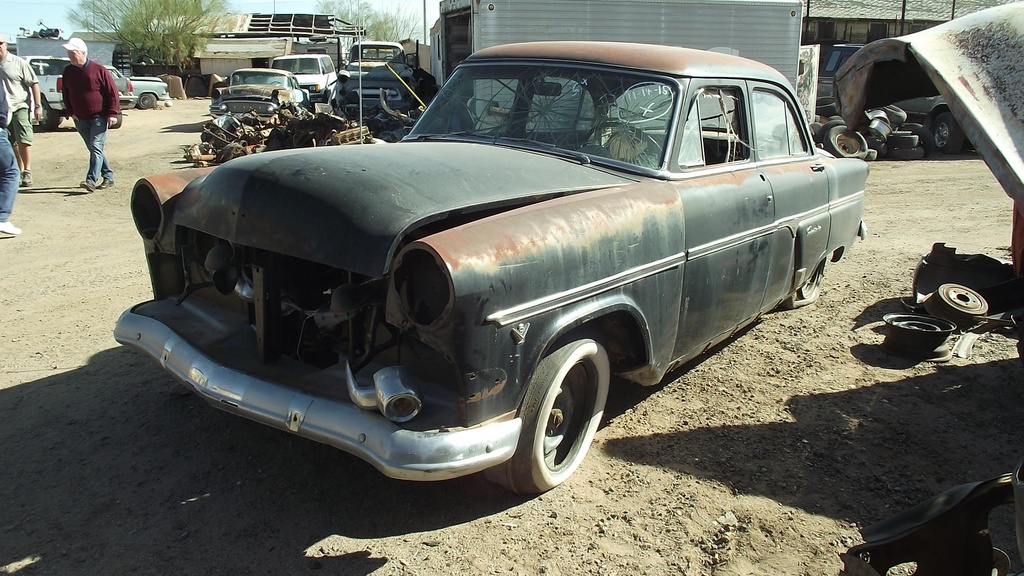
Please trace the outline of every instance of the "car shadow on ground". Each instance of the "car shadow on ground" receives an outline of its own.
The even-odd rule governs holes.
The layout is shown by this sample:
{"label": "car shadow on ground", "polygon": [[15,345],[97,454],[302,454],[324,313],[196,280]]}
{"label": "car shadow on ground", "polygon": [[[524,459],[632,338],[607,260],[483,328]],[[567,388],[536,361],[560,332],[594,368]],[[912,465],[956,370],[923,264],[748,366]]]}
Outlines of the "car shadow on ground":
{"label": "car shadow on ground", "polygon": [[[437,482],[409,482],[386,478],[369,465],[341,451],[213,409],[160,369],[156,362],[135,351],[118,347],[95,354],[84,367],[0,390],[0,443],[3,447],[3,463],[0,467],[3,537],[0,546],[0,566],[36,554],[46,573],[75,573],[83,558],[97,551],[73,551],[79,534],[88,530],[91,542],[106,541],[110,548],[102,553],[109,559],[123,554],[125,571],[133,571],[133,559],[149,559],[143,573],[174,573],[176,554],[187,556],[189,566],[251,566],[245,550],[228,550],[209,544],[230,533],[236,542],[239,532],[258,550],[277,549],[282,566],[259,566],[264,573],[283,574],[295,569],[306,548],[331,535],[365,539],[431,531],[489,516],[524,502],[527,498],[509,494],[478,475]],[[349,573],[371,573],[381,560],[357,554],[317,561],[326,564],[344,563]]]}
{"label": "car shadow on ground", "polygon": [[212,120],[209,118],[204,118],[204,120],[200,122],[177,124],[163,127],[160,131],[162,133],[203,133],[203,128],[206,122]]}
{"label": "car shadow on ground", "polygon": [[[782,504],[843,521],[873,523],[955,485],[993,477],[1012,470],[1024,455],[1019,439],[1019,426],[1024,410],[1024,390],[1020,385],[1024,368],[1019,360],[1013,359],[960,366],[942,365],[933,373],[843,391],[791,397],[784,403],[791,420],[772,423],[691,429],[608,441],[603,448],[609,454],[627,461],[672,469],[684,474],[711,479],[730,486],[736,494],[764,496]],[[928,461],[917,454],[934,454],[934,445],[943,446],[943,461]],[[891,474],[893,461],[903,463],[904,474]]]}

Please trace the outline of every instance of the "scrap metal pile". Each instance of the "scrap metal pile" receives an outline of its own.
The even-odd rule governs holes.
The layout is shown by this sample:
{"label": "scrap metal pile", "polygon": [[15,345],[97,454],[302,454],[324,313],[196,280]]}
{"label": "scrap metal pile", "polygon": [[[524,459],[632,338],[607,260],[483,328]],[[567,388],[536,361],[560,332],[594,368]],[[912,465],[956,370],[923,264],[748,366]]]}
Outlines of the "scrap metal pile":
{"label": "scrap metal pile", "polygon": [[324,112],[311,113],[296,107],[282,107],[275,115],[267,119],[261,119],[255,113],[229,114],[212,119],[204,125],[200,143],[184,147],[184,158],[199,167],[220,164],[237,157],[267,151],[298,148],[352,144],[366,144],[398,141],[414,120],[406,116],[376,116],[364,119],[363,123]]}

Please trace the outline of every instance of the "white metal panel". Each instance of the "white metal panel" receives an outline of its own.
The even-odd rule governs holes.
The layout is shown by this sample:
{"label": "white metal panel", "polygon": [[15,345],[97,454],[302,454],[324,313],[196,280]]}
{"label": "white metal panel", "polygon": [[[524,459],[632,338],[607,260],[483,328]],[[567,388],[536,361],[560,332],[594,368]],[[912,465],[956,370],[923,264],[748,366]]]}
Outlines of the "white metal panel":
{"label": "white metal panel", "polygon": [[473,37],[475,50],[490,46],[514,42],[556,40],[595,40],[650,43],[704,49],[717,49],[763,62],[776,68],[794,83],[796,79],[801,28],[801,0],[493,0],[474,5]]}
{"label": "white metal panel", "polygon": [[200,72],[205,75],[215,74],[220,76],[226,78],[237,69],[251,67],[251,59],[233,58],[205,58],[200,61]]}

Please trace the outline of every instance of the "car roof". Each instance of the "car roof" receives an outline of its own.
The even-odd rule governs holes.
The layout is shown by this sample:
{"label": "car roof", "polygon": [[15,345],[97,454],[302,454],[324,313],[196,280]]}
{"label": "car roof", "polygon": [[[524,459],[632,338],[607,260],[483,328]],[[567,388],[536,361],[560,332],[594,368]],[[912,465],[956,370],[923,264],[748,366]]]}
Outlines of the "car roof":
{"label": "car roof", "polygon": [[252,72],[267,73],[272,74],[293,76],[294,74],[288,71],[280,69],[272,68],[240,68],[233,71],[232,74],[240,72]]}
{"label": "car roof", "polygon": [[386,41],[379,41],[365,40],[360,42],[356,42],[352,44],[353,47],[358,46],[384,46],[398,48],[403,48],[402,44],[396,42]]}
{"label": "car roof", "polygon": [[789,84],[781,73],[767,65],[749,59],[716,52],[669,46],[635,43],[587,41],[548,41],[508,44],[482,49],[469,56],[464,62],[468,63],[492,60],[534,59],[603,64],[639,70],[659,72],[677,76],[696,77],[722,77],[758,79],[778,83]]}
{"label": "car roof", "polygon": [[294,54],[278,56],[274,57],[274,61],[281,60],[295,59],[306,58],[319,58],[330,57],[326,54],[314,53],[308,53],[306,54]]}

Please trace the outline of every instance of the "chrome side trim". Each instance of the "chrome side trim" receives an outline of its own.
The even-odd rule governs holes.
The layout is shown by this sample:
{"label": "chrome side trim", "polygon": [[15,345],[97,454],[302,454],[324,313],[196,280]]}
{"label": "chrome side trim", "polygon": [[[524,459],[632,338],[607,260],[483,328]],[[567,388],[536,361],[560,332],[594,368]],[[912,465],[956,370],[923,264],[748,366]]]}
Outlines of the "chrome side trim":
{"label": "chrome side trim", "polygon": [[128,310],[117,320],[114,335],[117,342],[139,349],[159,361],[165,369],[216,408],[343,450],[367,461],[385,475],[393,478],[422,481],[464,476],[492,467],[513,456],[523,423],[517,418],[466,429],[442,431],[415,431],[401,428],[378,413],[364,410],[353,404],[305,392],[282,383],[257,378],[217,363],[161,322]]}
{"label": "chrome side trim", "polygon": [[489,322],[493,322],[501,326],[506,326],[526,318],[541,314],[584,299],[599,293],[626,285],[646,277],[681,265],[687,258],[686,253],[679,253],[645,265],[636,267],[608,277],[571,289],[518,305],[514,307],[492,313],[484,319]]}
{"label": "chrome side trim", "polygon": [[693,247],[682,253],[674,254],[649,264],[641,266],[567,290],[537,299],[509,308],[497,311],[487,316],[485,320],[503,327],[558,308],[581,301],[608,290],[614,289],[680,265],[689,260],[694,260],[713,253],[736,246],[751,239],[770,234],[782,227],[790,227],[800,220],[812,215],[824,212],[863,200],[864,193],[862,189],[858,192],[809,210],[777,220],[773,223],[732,235],[716,241]]}

